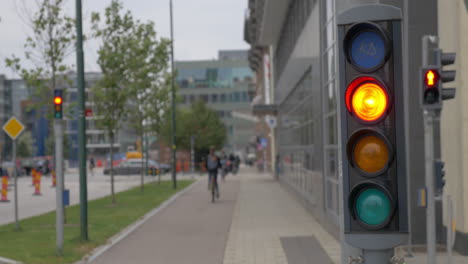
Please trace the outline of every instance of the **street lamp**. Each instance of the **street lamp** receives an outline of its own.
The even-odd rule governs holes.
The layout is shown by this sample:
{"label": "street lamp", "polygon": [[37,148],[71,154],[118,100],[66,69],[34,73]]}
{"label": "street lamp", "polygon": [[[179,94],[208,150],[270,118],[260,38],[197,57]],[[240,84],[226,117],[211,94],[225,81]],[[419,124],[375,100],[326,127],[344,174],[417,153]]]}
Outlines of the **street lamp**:
{"label": "street lamp", "polygon": [[173,24],[173,7],[172,0],[170,0],[170,18],[171,40],[171,80],[172,102],[172,148],[171,146],[172,152],[172,172],[173,188],[175,189],[177,188],[176,173],[176,116],[175,109],[176,111],[175,102],[175,86],[174,81],[175,83],[174,74],[174,47]]}

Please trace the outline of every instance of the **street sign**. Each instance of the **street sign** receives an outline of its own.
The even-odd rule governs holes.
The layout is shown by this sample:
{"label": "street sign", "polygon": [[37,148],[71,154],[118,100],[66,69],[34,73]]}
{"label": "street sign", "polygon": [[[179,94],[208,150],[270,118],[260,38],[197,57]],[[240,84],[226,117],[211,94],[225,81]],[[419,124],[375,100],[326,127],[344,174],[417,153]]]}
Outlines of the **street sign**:
{"label": "street sign", "polygon": [[267,147],[268,143],[268,139],[266,138],[261,138],[260,143],[261,147],[264,149]]}
{"label": "street sign", "polygon": [[277,124],[277,120],[276,117],[268,115],[265,118],[267,125],[271,128],[269,129],[273,129],[276,128]]}
{"label": "street sign", "polygon": [[3,127],[3,129],[9,137],[13,140],[17,139],[18,136],[24,131],[25,127],[20,121],[13,116],[7,121]]}

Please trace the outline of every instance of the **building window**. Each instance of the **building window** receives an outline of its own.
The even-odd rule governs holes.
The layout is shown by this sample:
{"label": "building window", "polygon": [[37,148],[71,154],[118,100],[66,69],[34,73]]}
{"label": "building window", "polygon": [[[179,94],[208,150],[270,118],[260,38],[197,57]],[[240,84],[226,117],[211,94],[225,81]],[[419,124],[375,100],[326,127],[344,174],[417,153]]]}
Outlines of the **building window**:
{"label": "building window", "polygon": [[211,97],[211,103],[217,103],[218,101],[218,95],[216,94],[212,94]]}
{"label": "building window", "polygon": [[209,95],[205,94],[202,94],[201,96],[201,100],[205,103],[209,103]]}
{"label": "building window", "polygon": [[234,95],[234,102],[240,102],[240,92],[235,92]]}
{"label": "building window", "polygon": [[226,101],[226,94],[221,94],[220,99],[221,103],[225,103]]}

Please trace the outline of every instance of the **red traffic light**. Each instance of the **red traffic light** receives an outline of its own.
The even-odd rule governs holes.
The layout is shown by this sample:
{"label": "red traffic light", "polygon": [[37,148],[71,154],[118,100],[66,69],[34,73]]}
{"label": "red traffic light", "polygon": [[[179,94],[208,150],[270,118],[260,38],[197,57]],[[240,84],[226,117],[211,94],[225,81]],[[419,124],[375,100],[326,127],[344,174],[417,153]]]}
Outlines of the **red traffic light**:
{"label": "red traffic light", "polygon": [[436,85],[436,84],[439,80],[439,74],[437,70],[433,69],[430,69],[426,71],[424,77],[424,82],[427,87],[432,87]]}
{"label": "red traffic light", "polygon": [[54,104],[58,105],[62,104],[63,100],[61,97],[56,96],[54,99]]}
{"label": "red traffic light", "polygon": [[386,112],[389,104],[389,100],[386,89],[384,87],[377,79],[365,76],[357,78],[348,85],[345,98],[348,111],[353,113],[363,121],[372,122],[379,120]]}

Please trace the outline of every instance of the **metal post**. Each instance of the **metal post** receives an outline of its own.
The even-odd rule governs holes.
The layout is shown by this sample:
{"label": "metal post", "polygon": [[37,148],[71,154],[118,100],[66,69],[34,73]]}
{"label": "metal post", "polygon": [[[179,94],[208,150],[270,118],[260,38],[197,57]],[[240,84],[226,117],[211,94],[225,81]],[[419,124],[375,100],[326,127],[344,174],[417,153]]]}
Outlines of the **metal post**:
{"label": "metal post", "polygon": [[[434,181],[434,123],[440,113],[441,112],[434,109],[423,109],[424,123],[425,158],[425,179],[427,200],[426,217],[427,255],[427,264],[436,264],[436,222]],[[434,59],[434,54],[432,51],[438,46],[438,38],[435,36],[423,36],[422,41],[422,65],[426,66],[427,65],[433,64]]]}
{"label": "metal post", "polygon": [[16,139],[14,139],[13,142],[13,155],[12,159],[14,164],[13,171],[13,175],[15,183],[14,182],[15,196],[14,198],[15,202],[15,230],[19,232],[20,228],[18,216],[18,179],[16,169]]}
{"label": "metal post", "polygon": [[425,177],[427,198],[426,219],[427,224],[426,228],[427,238],[427,254],[428,264],[436,264],[436,237],[435,214],[435,205],[434,182],[434,148],[433,135],[434,119],[435,111],[424,110],[424,127],[425,155]]}
{"label": "metal post", "polygon": [[390,250],[363,250],[363,260],[362,264],[386,264],[390,263],[394,250],[392,249]]}
{"label": "metal post", "polygon": [[60,119],[54,121],[55,147],[55,157],[56,179],[57,181],[56,190],[56,239],[57,255],[61,257],[63,253],[64,233],[64,216],[63,193],[64,188],[63,165],[63,121]]}
{"label": "metal post", "polygon": [[453,237],[453,230],[452,232],[453,224],[453,203],[452,198],[449,194],[447,197],[447,239],[446,244],[447,250],[448,264],[452,264],[452,257]]}
{"label": "metal post", "polygon": [[174,81],[175,83],[174,60],[174,47],[173,24],[173,7],[172,0],[170,0],[170,17],[171,39],[171,77],[172,103],[172,172],[173,188],[176,189],[177,187],[177,183],[176,176],[177,178],[176,169],[176,112],[175,114],[176,109],[175,104],[176,104],[175,99],[175,86]]}
{"label": "metal post", "polygon": [[85,114],[85,98],[84,75],[84,67],[82,21],[82,9],[81,0],[76,0],[76,17],[77,39],[77,43],[76,47],[77,51],[77,71],[78,105],[78,111],[79,129],[78,133],[79,151],[79,164],[80,186],[80,222],[81,238],[84,242],[88,240],[88,221],[87,210],[88,212],[87,203],[87,191],[86,160],[87,162],[86,153],[86,137],[85,133],[86,129]]}

